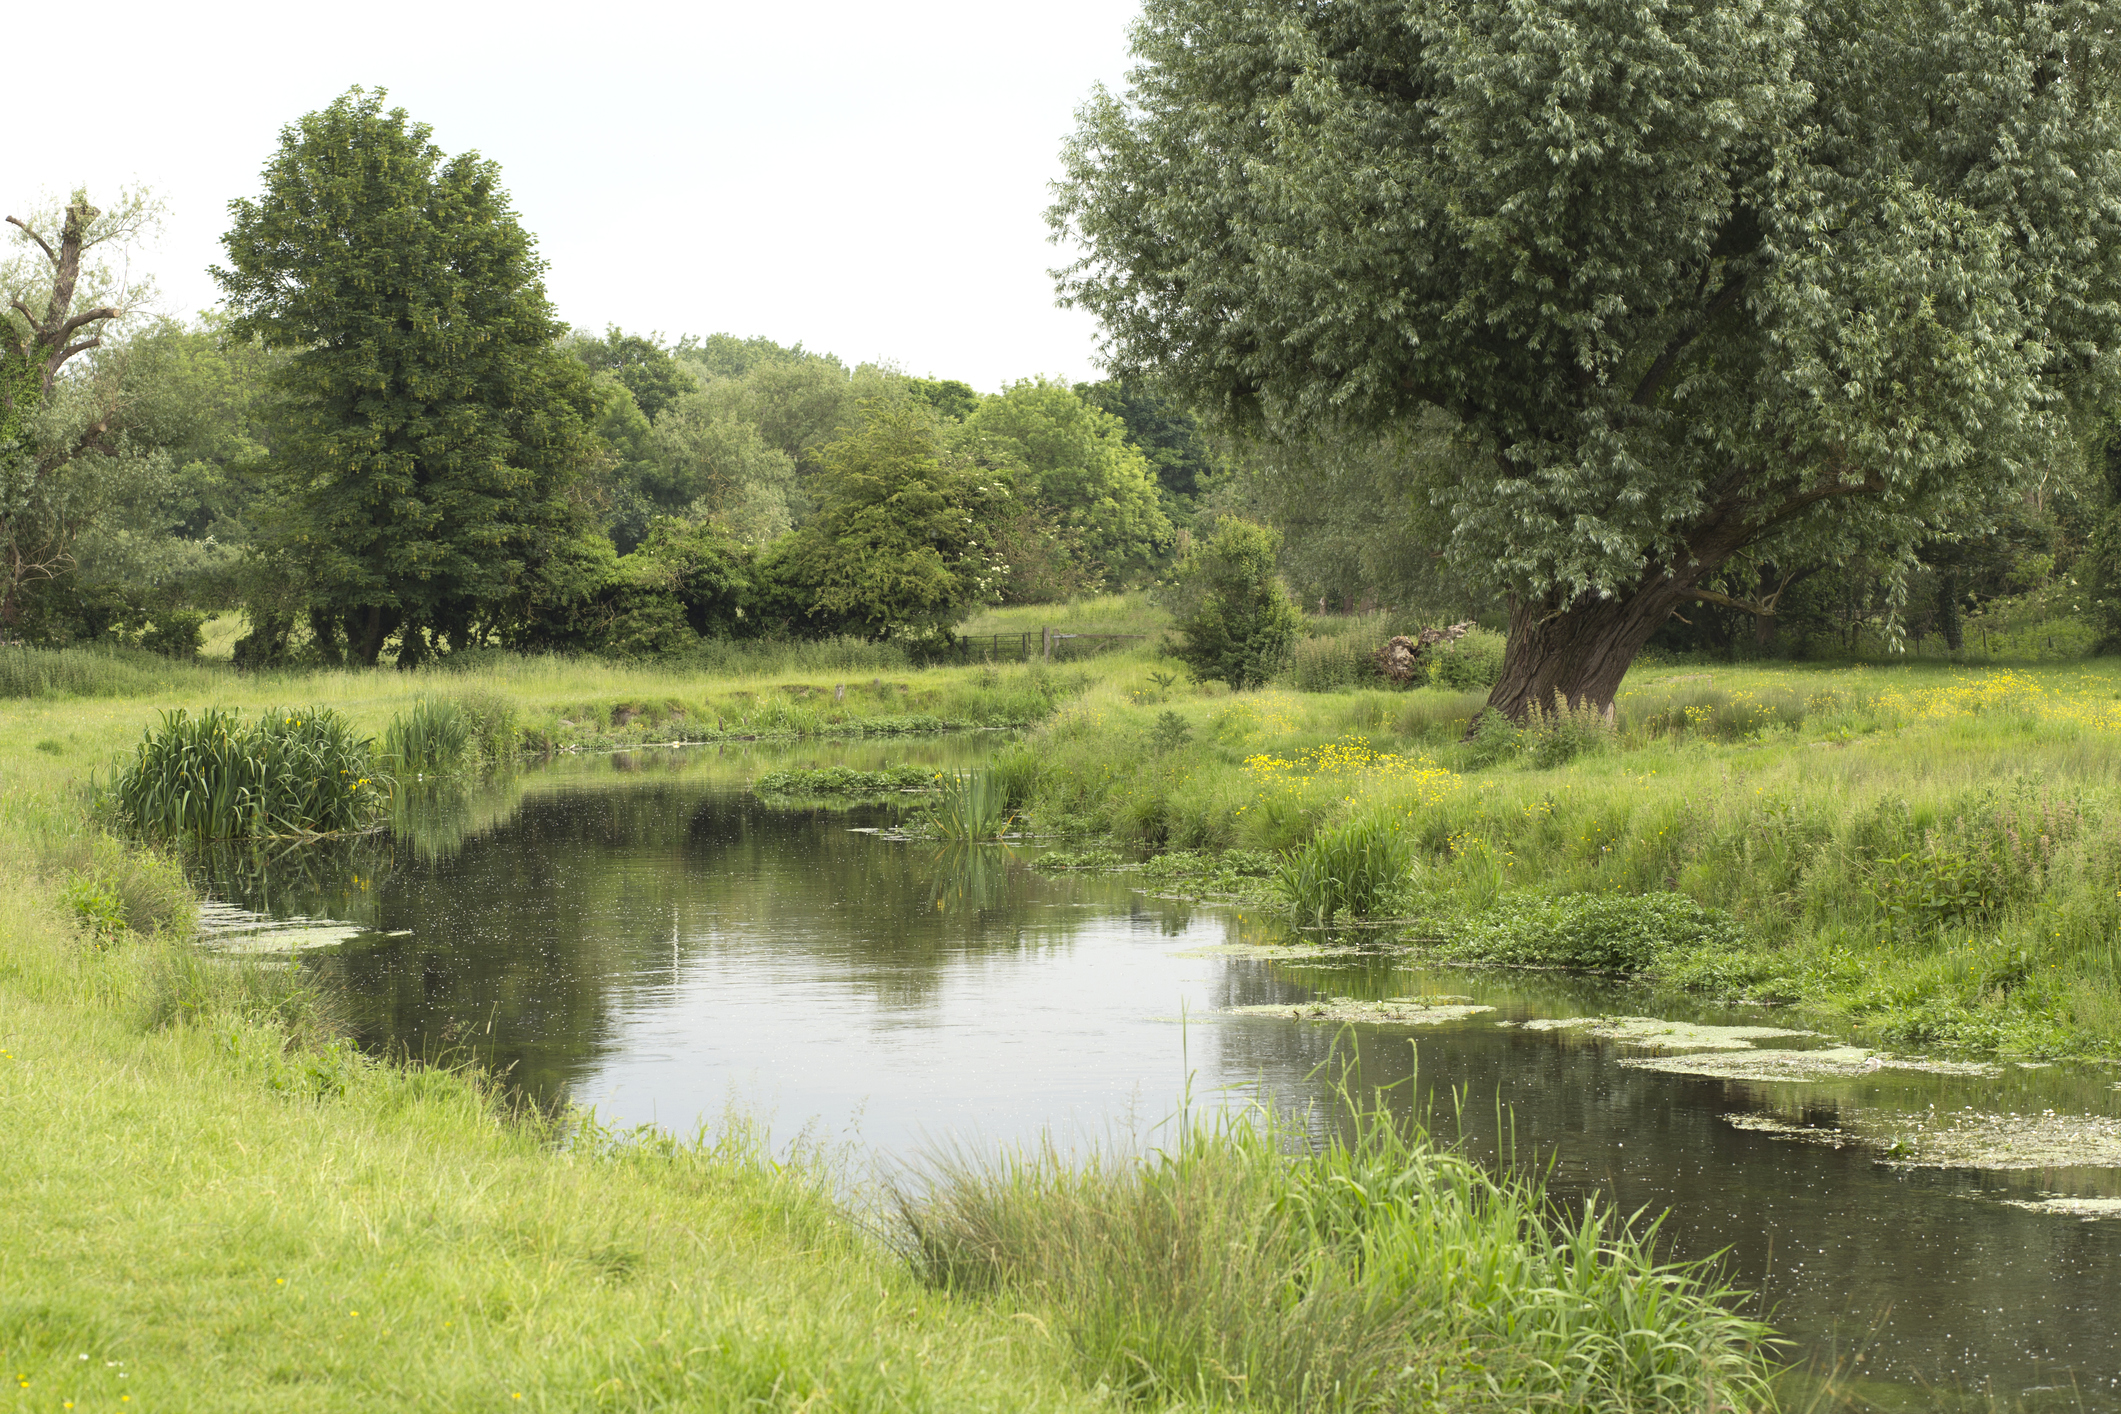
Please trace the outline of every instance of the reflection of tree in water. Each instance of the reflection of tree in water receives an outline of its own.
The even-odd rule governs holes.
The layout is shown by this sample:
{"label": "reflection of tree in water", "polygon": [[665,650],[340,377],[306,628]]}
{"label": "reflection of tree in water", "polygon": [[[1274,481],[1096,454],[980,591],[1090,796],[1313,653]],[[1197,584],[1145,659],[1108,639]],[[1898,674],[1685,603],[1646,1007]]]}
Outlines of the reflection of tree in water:
{"label": "reflection of tree in water", "polygon": [[[890,810],[801,812],[774,808],[708,780],[645,770],[620,783],[605,775],[591,788],[509,797],[437,798],[430,819],[412,812],[363,913],[335,915],[411,936],[361,938],[312,964],[342,984],[364,1044],[403,1046],[417,1056],[469,1044],[533,1093],[552,1094],[589,1068],[612,1032],[613,1014],[678,986],[692,962],[712,963],[728,941],[733,957],[786,959],[791,981],[831,977],[889,1009],[916,1010],[934,1005],[943,968],[958,957],[1061,946],[1081,915],[1043,905],[1056,887],[1031,875],[1018,855],[994,846],[939,850],[929,843],[884,841],[855,827],[894,822]],[[515,816],[499,829],[487,823],[511,806]]]}

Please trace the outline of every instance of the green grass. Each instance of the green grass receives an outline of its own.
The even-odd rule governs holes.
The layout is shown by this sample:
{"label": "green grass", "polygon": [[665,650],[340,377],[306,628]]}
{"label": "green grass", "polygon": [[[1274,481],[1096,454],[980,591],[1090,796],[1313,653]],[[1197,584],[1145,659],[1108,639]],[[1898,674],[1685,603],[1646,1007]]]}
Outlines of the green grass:
{"label": "green grass", "polygon": [[[1139,850],[1296,850],[1365,819],[1392,822],[1414,860],[1397,912],[1421,914],[1420,937],[1465,924],[1512,895],[1626,897],[1675,894],[1733,917],[1743,942],[1661,950],[1648,975],[1676,988],[1795,1004],[1820,1026],[1897,1045],[1938,1045],[2029,1054],[2121,1053],[2121,663],[2101,660],[2055,668],[1972,670],[1948,666],[1646,670],[1624,685],[1613,726],[1574,720],[1462,740],[1480,696],[1442,691],[1164,695],[1117,674],[995,762],[1025,778],[1029,826]],[[1174,749],[1161,719],[1175,710],[1191,731]]]}
{"label": "green grass", "polygon": [[1083,1380],[1149,1407],[1297,1410],[1498,1409],[1741,1409],[1770,1406],[1763,1327],[1734,1314],[1735,1298],[1704,1268],[1660,1265],[1651,1238],[1594,1203],[1568,1215],[1549,1208],[1536,1181],[1498,1178],[1388,1113],[1380,1096],[1314,1147],[1299,1125],[1259,1113],[1188,1122],[1165,1150],[1140,1159],[1108,1155],[1064,1162],[1051,1146],[998,1161],[949,1158],[898,1196],[917,1265],[933,1287],[1023,1307],[1070,1352]]}

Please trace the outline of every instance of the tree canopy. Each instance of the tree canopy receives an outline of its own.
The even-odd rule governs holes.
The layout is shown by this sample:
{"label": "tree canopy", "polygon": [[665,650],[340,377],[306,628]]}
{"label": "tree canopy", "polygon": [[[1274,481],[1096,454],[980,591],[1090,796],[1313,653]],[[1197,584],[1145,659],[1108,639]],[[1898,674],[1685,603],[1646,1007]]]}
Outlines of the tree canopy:
{"label": "tree canopy", "polygon": [[356,88],[283,131],[258,199],[232,202],[227,267],[214,269],[234,314],[230,334],[292,352],[276,375],[289,412],[270,464],[275,548],[306,589],[312,625],[325,652],[341,643],[353,661],[371,664],[392,634],[400,635],[399,664],[419,661],[440,636],[461,647],[522,597],[550,549],[566,540],[579,515],[573,483],[593,454],[587,427],[600,410],[587,370],[554,347],[561,334],[542,285],[543,266],[508,203],[497,166],[471,152],[448,158],[402,109],[384,110],[385,94]]}
{"label": "tree canopy", "polygon": [[1511,598],[1510,655],[1492,702],[1513,714],[1556,693],[1604,704],[1647,636],[1696,599],[1773,607],[1751,593],[1783,565],[1869,550],[1904,568],[1920,543],[1977,533],[2048,464],[2074,454],[2072,413],[2111,395],[2121,280],[2121,7],[2110,0],[1559,0],[1558,4],[1467,7],[1438,0],[1150,0],[1133,36],[1139,62],[1124,98],[1101,91],[1085,106],[1052,222],[1084,254],[1059,275],[1065,298],[1101,317],[1117,372],[1149,375],[1227,421],[1278,436],[1398,434],[1440,544],[1463,574],[1493,582]]}

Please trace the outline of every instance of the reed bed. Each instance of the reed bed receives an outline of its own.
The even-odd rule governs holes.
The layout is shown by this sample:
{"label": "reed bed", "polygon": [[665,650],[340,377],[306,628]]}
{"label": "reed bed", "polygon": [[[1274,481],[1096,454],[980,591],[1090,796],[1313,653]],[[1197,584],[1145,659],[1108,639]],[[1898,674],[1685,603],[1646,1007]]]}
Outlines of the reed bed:
{"label": "reed bed", "polygon": [[895,1189],[895,1207],[911,1263],[930,1286],[1026,1312],[1072,1356],[1083,1380],[1141,1406],[1306,1411],[1430,1409],[1676,1410],[1771,1408],[1769,1329],[1734,1312],[1740,1298],[1707,1266],[1662,1264],[1654,1254],[1655,1227],[1638,1229],[1594,1201],[1569,1214],[1550,1205],[1535,1179],[1493,1175],[1377,1100],[1364,1104],[1315,1149],[1298,1125],[1259,1111],[1188,1121],[1171,1148],[1141,1158],[1102,1153],[1082,1163],[1063,1159],[1052,1144],[992,1161],[949,1155]]}
{"label": "reed bed", "polygon": [[1274,889],[1302,920],[1313,925],[1328,925],[1341,915],[1363,920],[1383,915],[1397,902],[1413,866],[1413,849],[1398,820],[1359,819],[1322,832],[1294,850],[1283,852],[1272,876]]}
{"label": "reed bed", "polygon": [[115,775],[110,792],[121,819],[141,834],[169,839],[221,840],[249,836],[337,834],[361,830],[375,823],[388,801],[390,782],[377,765],[373,740],[357,734],[337,713],[323,708],[267,710],[247,724],[236,714],[209,707],[195,717],[182,708],[165,713]]}

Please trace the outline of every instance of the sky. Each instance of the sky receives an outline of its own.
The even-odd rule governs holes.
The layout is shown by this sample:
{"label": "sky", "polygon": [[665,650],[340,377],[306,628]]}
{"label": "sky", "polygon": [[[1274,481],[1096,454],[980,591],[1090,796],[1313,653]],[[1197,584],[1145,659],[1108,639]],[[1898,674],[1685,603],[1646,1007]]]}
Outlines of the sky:
{"label": "sky", "polygon": [[1068,257],[1049,240],[1043,214],[1074,113],[1096,84],[1124,85],[1127,29],[1139,0],[1075,0],[1063,7],[911,0],[901,3],[545,5],[406,4],[118,4],[27,7],[8,23],[11,52],[68,56],[56,63],[11,66],[10,110],[39,117],[18,128],[0,172],[0,214],[18,214],[84,184],[93,198],[134,183],[149,185],[168,206],[162,234],[132,260],[155,277],[159,312],[190,316],[218,299],[210,276],[230,199],[254,195],[283,126],[355,85],[382,87],[451,154],[471,149],[499,163],[523,225],[538,238],[559,318],[594,331],[756,335],[994,390],[1017,377],[1095,378],[1096,327],[1085,313],[1056,309],[1050,270]]}

